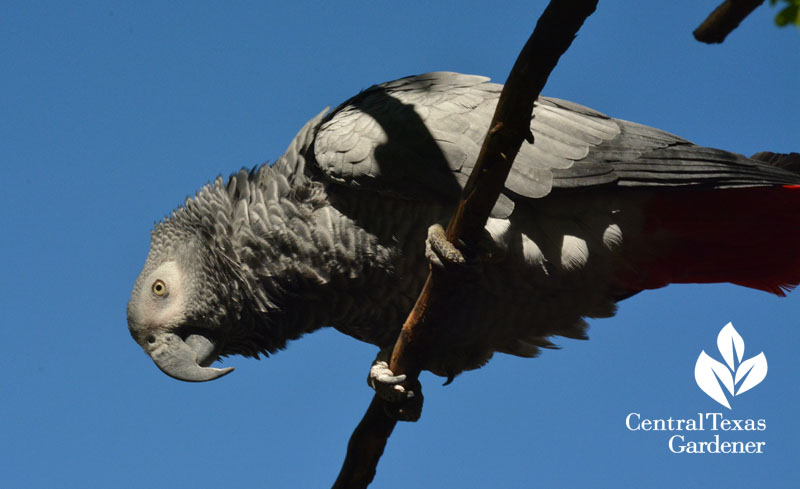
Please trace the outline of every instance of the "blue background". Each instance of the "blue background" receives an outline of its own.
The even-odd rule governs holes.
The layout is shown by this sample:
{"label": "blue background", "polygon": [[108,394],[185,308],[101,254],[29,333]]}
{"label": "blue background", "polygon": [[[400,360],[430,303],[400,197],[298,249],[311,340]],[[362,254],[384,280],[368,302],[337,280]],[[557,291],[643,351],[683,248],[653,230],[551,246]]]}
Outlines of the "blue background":
{"label": "blue background", "polygon": [[[364,380],[375,349],[329,329],[309,335],[268,360],[229,359],[238,370],[221,381],[196,385],[177,382],[161,374],[128,335],[124,311],[131,287],[147,253],[151,226],[212,178],[278,157],[307,118],[372,84],[434,69],[484,74],[502,83],[545,2],[275,2],[5,2],[0,3],[0,162],[3,178],[0,205],[2,345],[0,389],[0,487],[328,487],[338,472],[347,440],[372,396]],[[617,318],[591,321],[591,342],[556,339],[564,348],[531,361],[499,355],[484,369],[462,375],[449,387],[440,387],[442,379],[423,374],[426,402],[421,422],[396,427],[372,487],[799,487],[800,473],[797,462],[800,294],[784,299],[728,285],[684,286],[643,293],[623,303]],[[800,150],[800,37],[796,29],[773,27],[774,10],[761,6],[721,47],[696,43],[690,33],[718,2],[602,2],[550,79],[545,91],[619,117],[662,128],[702,144],[744,153]],[[632,411],[649,418],[684,418],[721,410],[730,418],[766,418],[767,431],[754,435],[722,434],[723,439],[766,440],[764,455],[677,455],[667,452],[668,433],[627,432],[623,420]],[[764,383],[734,400],[730,413],[695,386],[692,369],[702,348],[717,360],[716,334],[730,320],[746,343],[745,359],[764,350],[770,369]]]}

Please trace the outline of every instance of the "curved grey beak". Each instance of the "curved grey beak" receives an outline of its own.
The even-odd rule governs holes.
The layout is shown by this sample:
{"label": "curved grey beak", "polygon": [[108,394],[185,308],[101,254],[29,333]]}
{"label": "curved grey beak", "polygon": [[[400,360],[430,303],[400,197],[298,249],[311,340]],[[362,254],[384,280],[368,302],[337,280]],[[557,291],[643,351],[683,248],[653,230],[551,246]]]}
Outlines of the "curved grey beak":
{"label": "curved grey beak", "polygon": [[189,335],[185,341],[178,335],[171,333],[159,333],[148,336],[143,345],[145,350],[162,372],[176,379],[191,382],[202,382],[216,379],[229,373],[235,369],[229,367],[221,369],[208,367],[217,357],[213,354],[214,344],[204,336],[198,335]]}

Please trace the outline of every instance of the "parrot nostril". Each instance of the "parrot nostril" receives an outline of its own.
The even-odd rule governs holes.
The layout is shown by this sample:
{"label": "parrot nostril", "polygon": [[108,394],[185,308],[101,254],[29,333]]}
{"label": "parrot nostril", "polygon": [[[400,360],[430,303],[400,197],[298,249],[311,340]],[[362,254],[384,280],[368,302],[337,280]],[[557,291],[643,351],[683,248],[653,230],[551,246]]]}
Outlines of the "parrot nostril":
{"label": "parrot nostril", "polygon": [[152,344],[156,342],[156,339],[154,335],[149,335],[146,339],[149,344]]}

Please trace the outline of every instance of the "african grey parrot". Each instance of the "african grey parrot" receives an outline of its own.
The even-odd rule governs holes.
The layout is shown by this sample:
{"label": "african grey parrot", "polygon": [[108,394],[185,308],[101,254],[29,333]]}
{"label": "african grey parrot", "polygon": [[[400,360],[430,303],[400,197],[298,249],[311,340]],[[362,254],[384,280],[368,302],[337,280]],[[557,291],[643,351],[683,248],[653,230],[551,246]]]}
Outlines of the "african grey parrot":
{"label": "african grey parrot", "polygon": [[[334,109],[309,120],[275,164],[242,171],[208,185],[155,227],[146,263],[134,286],[127,311],[130,334],[166,374],[187,381],[212,380],[232,370],[207,367],[222,355],[265,356],[285,347],[287,342],[327,325],[384,349],[391,348],[429,270],[424,246],[429,225],[446,222],[475,161],[502,87],[483,77],[441,72],[409,77],[371,87]],[[453,311],[448,324],[437,324],[448,340],[423,368],[450,377],[485,364],[496,351],[530,358],[551,345],[551,335],[585,339],[586,319],[613,316],[617,302],[638,292],[675,283],[731,282],[781,295],[800,282],[800,174],[795,173],[799,155],[758,154],[753,158],[696,145],[663,131],[612,118],[572,102],[540,96],[531,123],[535,144],[524,144],[486,227],[487,255],[474,284],[459,291],[464,307]]]}

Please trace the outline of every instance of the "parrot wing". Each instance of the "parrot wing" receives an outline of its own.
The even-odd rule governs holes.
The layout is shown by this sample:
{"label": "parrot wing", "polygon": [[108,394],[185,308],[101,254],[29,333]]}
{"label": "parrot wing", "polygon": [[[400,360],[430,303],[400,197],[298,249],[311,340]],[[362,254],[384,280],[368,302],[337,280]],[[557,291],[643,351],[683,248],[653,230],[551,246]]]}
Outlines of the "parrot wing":
{"label": "parrot wing", "polygon": [[[435,200],[451,202],[457,199],[475,163],[502,88],[485,77],[445,72],[436,72],[401,79],[371,87],[342,104],[323,119],[316,133],[313,154],[320,169],[332,181],[348,186],[414,200]],[[554,98],[540,97],[535,105],[531,128],[535,144],[523,143],[506,182],[505,189],[493,211],[493,217],[507,217],[513,210],[515,201],[545,197],[554,190],[604,186],[711,186],[716,188],[795,184],[800,183],[800,176],[784,169],[734,153],[698,146],[670,133],[638,124],[616,119],[575,103]]]}

